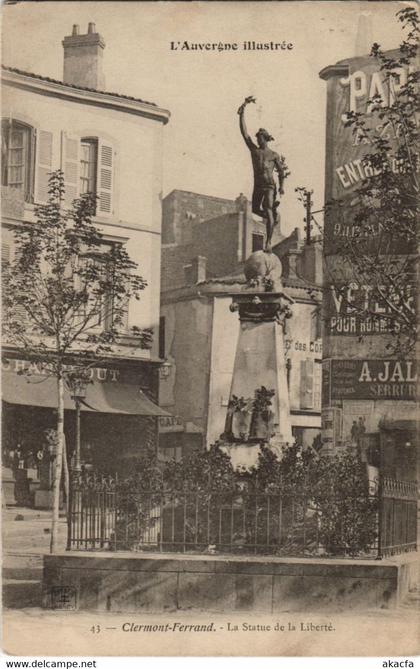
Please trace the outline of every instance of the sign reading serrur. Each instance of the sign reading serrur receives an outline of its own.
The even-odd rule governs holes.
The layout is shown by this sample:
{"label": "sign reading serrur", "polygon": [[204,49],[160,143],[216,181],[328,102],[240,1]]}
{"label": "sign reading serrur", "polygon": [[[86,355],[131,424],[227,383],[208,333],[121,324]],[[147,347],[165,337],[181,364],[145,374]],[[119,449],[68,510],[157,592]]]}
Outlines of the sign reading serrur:
{"label": "sign reading serrur", "polygon": [[332,400],[370,399],[387,400],[415,400],[417,378],[416,361],[385,360],[346,359],[348,360],[331,360],[330,391]]}

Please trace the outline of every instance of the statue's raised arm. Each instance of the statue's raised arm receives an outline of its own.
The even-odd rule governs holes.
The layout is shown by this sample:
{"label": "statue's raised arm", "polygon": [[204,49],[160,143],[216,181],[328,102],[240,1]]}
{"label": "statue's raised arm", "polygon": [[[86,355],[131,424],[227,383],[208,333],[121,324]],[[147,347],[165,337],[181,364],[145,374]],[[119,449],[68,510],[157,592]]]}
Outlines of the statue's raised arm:
{"label": "statue's raised arm", "polygon": [[[252,212],[262,217],[266,223],[266,231],[265,250],[271,253],[271,243],[274,227],[280,220],[278,209],[280,202],[280,197],[283,193],[283,186],[284,180],[288,173],[284,158],[269,148],[268,143],[274,140],[271,135],[265,128],[260,128],[256,134],[257,145],[252,141],[247,129],[244,116],[245,109],[248,104],[257,102],[253,96],[248,96],[238,110],[240,129],[243,138],[251,153],[253,171],[254,175],[254,185],[252,197]],[[277,193],[277,186],[273,172],[277,173],[279,187]]]}
{"label": "statue's raised arm", "polygon": [[245,142],[250,149],[255,147],[255,145],[248,133],[245,121],[244,113],[246,106],[250,103],[255,103],[256,99],[252,96],[248,96],[238,109],[239,120],[240,130]]}

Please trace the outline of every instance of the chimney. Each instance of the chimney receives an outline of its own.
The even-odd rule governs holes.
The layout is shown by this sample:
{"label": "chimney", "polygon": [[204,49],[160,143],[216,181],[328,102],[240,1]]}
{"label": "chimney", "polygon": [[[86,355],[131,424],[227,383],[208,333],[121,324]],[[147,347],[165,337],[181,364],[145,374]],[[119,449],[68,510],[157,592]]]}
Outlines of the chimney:
{"label": "chimney", "polygon": [[285,266],[285,274],[286,278],[294,279],[299,278],[298,270],[298,266],[301,254],[301,251],[296,247],[294,247],[289,249],[286,255],[281,258],[282,262]]}
{"label": "chimney", "polygon": [[207,258],[203,256],[195,256],[190,262],[190,264],[184,266],[184,273],[185,281],[186,285],[193,285],[201,282],[206,280],[207,276]]}
{"label": "chimney", "polygon": [[370,53],[372,45],[372,17],[371,12],[362,12],[359,17],[356,39],[355,50],[355,56],[365,56]]}
{"label": "chimney", "polygon": [[103,64],[102,60],[105,43],[101,35],[96,32],[96,28],[94,23],[89,23],[87,34],[83,35],[79,34],[79,25],[73,25],[72,34],[65,37],[62,43],[64,50],[64,62],[63,79],[64,83],[82,87],[100,90],[105,90],[105,81],[103,71]]}

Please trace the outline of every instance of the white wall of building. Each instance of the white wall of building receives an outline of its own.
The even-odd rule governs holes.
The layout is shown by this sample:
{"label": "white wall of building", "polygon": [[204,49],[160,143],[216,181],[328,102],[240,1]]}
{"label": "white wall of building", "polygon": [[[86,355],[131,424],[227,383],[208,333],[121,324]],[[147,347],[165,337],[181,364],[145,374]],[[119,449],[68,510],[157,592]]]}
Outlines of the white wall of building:
{"label": "white wall of building", "polygon": [[[139,273],[146,279],[148,286],[142,293],[140,301],[133,300],[129,307],[129,326],[152,327],[156,331],[152,351],[138,351],[139,357],[147,358],[157,354],[159,314],[160,256],[162,157],[163,122],[92,103],[37,92],[3,85],[2,117],[12,119],[26,123],[36,130],[36,144],[42,130],[52,134],[52,151],[51,170],[62,169],[64,132],[70,138],[95,137],[112,146],[114,160],[112,198],[112,212],[108,215],[97,217],[98,226],[105,235],[115,239],[125,239],[129,255],[139,265]],[[33,205],[25,204],[25,220],[33,218]]]}

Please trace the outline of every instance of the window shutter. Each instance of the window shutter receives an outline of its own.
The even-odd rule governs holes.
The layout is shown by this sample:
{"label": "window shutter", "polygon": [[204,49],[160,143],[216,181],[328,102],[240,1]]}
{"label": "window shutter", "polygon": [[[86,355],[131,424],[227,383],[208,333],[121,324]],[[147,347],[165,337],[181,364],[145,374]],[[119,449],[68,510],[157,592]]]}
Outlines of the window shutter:
{"label": "window shutter", "polygon": [[35,194],[35,202],[43,204],[48,200],[49,177],[52,170],[53,133],[48,131],[38,130],[36,136],[36,157],[35,180],[34,190]]}
{"label": "window shutter", "polygon": [[9,243],[3,242],[2,241],[1,250],[1,263],[3,267],[6,267],[10,262],[11,252],[11,248]]}
{"label": "window shutter", "polygon": [[164,315],[159,320],[159,356],[161,359],[165,359],[166,355],[165,344],[165,324],[166,324]]}
{"label": "window shutter", "polygon": [[69,208],[71,207],[73,200],[79,197],[79,152],[80,138],[71,136],[64,131],[62,132],[61,153],[61,168],[64,174],[65,192],[64,205]]}
{"label": "window shutter", "polygon": [[301,360],[300,389],[300,409],[314,409],[314,362],[310,359],[305,360]]}
{"label": "window shutter", "polygon": [[113,187],[114,151],[111,143],[98,140],[98,159],[97,182],[97,194],[98,198],[97,205],[97,211],[99,216],[112,216],[113,212],[113,199],[112,197]]}

